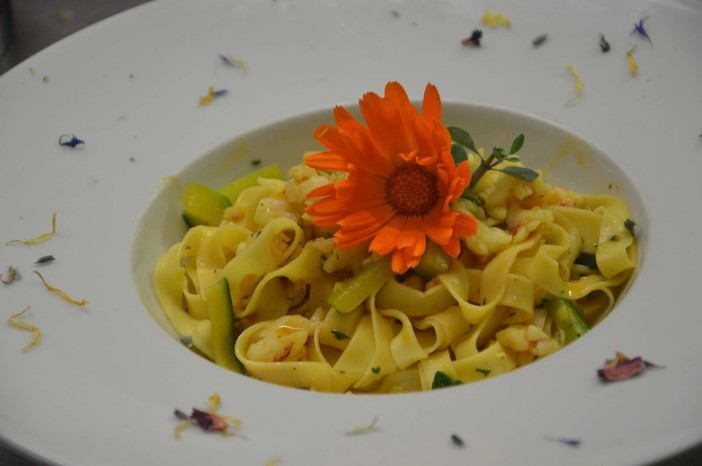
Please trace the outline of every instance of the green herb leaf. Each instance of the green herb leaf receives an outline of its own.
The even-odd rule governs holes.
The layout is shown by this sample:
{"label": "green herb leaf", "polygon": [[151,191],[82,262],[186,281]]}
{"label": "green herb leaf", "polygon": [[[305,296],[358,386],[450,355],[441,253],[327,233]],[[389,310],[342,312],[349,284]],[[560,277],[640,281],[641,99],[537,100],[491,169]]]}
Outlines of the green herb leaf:
{"label": "green herb leaf", "polygon": [[514,140],[511,147],[510,151],[510,155],[517,153],[522,147],[524,143],[524,136],[523,134],[519,134]]}
{"label": "green herb leaf", "polygon": [[382,369],[378,366],[371,368],[372,373],[375,374],[379,374],[381,370]]}
{"label": "green herb leaf", "polygon": [[482,375],[487,377],[491,372],[491,370],[490,369],[480,368],[476,368],[475,371],[481,373]]}
{"label": "green herb leaf", "polygon": [[461,380],[452,377],[445,373],[441,371],[436,371],[435,375],[433,380],[431,389],[437,389],[442,388],[464,384]]}
{"label": "green herb leaf", "polygon": [[340,340],[349,339],[349,336],[342,332],[338,330],[331,330],[331,332],[337,340]]}
{"label": "green herb leaf", "polygon": [[599,271],[597,263],[595,254],[585,251],[581,251],[577,258],[575,259],[574,263],[576,264],[585,266],[595,271]]}
{"label": "green herb leaf", "polygon": [[455,164],[457,165],[468,159],[468,154],[464,146],[457,144],[453,144],[451,148],[451,153],[453,157]]}
{"label": "green herb leaf", "polygon": [[500,161],[502,161],[506,159],[507,155],[504,149],[502,148],[497,147],[493,147],[493,155]]}
{"label": "green herb leaf", "polygon": [[504,160],[511,162],[519,162],[520,160],[521,159],[517,156],[513,155],[509,156]]}
{"label": "green herb leaf", "polygon": [[479,197],[473,194],[472,194],[467,190],[465,190],[462,195],[461,197],[474,203],[478,205],[479,205],[483,202],[482,201]]}
{"label": "green herb leaf", "polygon": [[472,137],[467,131],[461,128],[455,127],[448,127],[449,132],[453,141],[465,147],[473,152],[477,154],[478,152]]}
{"label": "green herb leaf", "polygon": [[515,166],[508,166],[497,170],[505,174],[513,177],[522,181],[530,182],[538,178],[539,174],[535,171],[531,169],[525,167]]}

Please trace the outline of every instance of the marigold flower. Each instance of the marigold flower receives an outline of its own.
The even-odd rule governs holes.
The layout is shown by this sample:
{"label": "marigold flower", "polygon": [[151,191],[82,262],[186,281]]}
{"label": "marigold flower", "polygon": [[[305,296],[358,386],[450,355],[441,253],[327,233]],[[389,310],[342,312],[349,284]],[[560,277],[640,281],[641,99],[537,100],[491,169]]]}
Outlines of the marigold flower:
{"label": "marigold flower", "polygon": [[412,105],[403,87],[397,81],[386,84],[384,98],[370,91],[358,102],[367,127],[360,123],[342,106],[333,109],[336,126],[322,125],[315,132],[315,137],[328,151],[306,157],[307,166],[322,170],[347,172],[348,176],[344,180],[317,188],[307,195],[311,198],[320,198],[306,208],[316,225],[323,227],[339,227],[334,236],[338,248],[349,248],[368,243],[368,250],[383,256],[392,254],[392,268],[395,273],[403,273],[417,265],[425,250],[427,238],[439,245],[452,257],[457,257],[460,251],[459,237],[474,235],[478,222],[469,215],[451,209],[451,203],[459,198],[470,182],[471,174],[467,160],[457,166],[451,154],[451,138],[448,130],[441,122],[441,101],[437,88],[430,83],[426,86],[421,113]]}

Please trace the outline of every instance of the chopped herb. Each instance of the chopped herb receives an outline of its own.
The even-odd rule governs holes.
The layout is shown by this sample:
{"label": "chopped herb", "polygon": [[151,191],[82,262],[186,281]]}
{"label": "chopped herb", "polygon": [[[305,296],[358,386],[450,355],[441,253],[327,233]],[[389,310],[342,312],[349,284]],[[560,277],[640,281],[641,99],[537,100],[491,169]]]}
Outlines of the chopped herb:
{"label": "chopped herb", "polygon": [[204,96],[200,98],[199,103],[200,107],[201,106],[207,105],[211,103],[217,98],[226,95],[228,91],[225,89],[215,90],[213,86],[208,87],[208,93]]}
{"label": "chopped herb", "polygon": [[576,447],[580,446],[582,442],[580,439],[561,437],[546,437],[546,439],[551,441],[563,443],[564,444],[572,447]]}
{"label": "chopped herb", "polygon": [[616,242],[620,239],[619,238],[617,235],[613,235],[609,237],[609,241]]}
{"label": "chopped herb", "polygon": [[647,368],[663,368],[663,367],[645,360],[640,357],[630,358],[626,356],[621,352],[617,352],[614,359],[606,361],[605,365],[596,371],[601,380],[608,382],[619,381],[629,379],[642,372]]}
{"label": "chopped herb", "polygon": [[644,24],[647,20],[649,16],[647,16],[640,19],[639,22],[634,24],[634,28],[631,33],[632,34],[637,34],[642,37],[646,38],[652,46],[652,42],[647,32],[645,29]]}
{"label": "chopped herb", "polygon": [[85,299],[79,301],[72,298],[62,290],[54,287],[48,284],[43,277],[38,271],[33,271],[40,279],[44,285],[47,290],[52,293],[59,295],[63,299],[79,307],[83,307],[89,303]]}
{"label": "chopped herb", "polygon": [[624,223],[624,227],[629,231],[632,236],[636,236],[635,232],[636,224],[634,221],[630,219],[626,219]]}
{"label": "chopped herb", "polygon": [[17,268],[13,266],[8,266],[7,274],[7,278],[3,278],[3,274],[0,274],[0,281],[4,284],[8,285],[12,283],[16,280],[21,278]]}
{"label": "chopped herb", "polygon": [[6,243],[8,245],[22,244],[23,245],[32,245],[40,243],[47,240],[55,235],[56,231],[56,212],[52,212],[52,227],[51,231],[43,234],[31,239],[27,240],[13,240]]}
{"label": "chopped herb", "polygon": [[505,27],[509,28],[511,26],[511,22],[505,15],[498,13],[493,12],[488,10],[483,15],[481,19],[481,23],[491,28]]}
{"label": "chopped herb", "polygon": [[254,159],[256,160],[252,160],[251,163],[252,166],[259,166],[261,164],[261,160],[259,159]]}
{"label": "chopped herb", "polygon": [[578,71],[573,64],[566,64],[566,71],[572,75],[575,79],[575,89],[576,95],[571,101],[578,99],[583,96],[583,82],[581,77]]}
{"label": "chopped herb", "polygon": [[376,366],[371,368],[371,372],[376,375],[380,373],[381,369],[379,366]]}
{"label": "chopped herb", "polygon": [[35,263],[36,265],[45,264],[51,262],[53,262],[55,259],[56,258],[52,255],[45,255],[36,260]]}
{"label": "chopped herb", "polygon": [[465,445],[465,444],[461,437],[460,437],[456,434],[451,434],[451,440],[453,444],[455,446],[463,448]]}
{"label": "chopped herb", "polygon": [[30,324],[21,318],[24,314],[30,310],[30,306],[28,306],[20,312],[13,315],[8,319],[8,323],[16,328],[33,332],[34,336],[32,341],[21,349],[24,351],[27,351],[36,346],[40,342],[41,338],[41,330],[37,327]]}
{"label": "chopped herb", "polygon": [[247,63],[243,60],[235,58],[229,54],[225,55],[220,53],[219,56],[223,63],[231,67],[239,68],[246,72],[248,71],[248,67]]}
{"label": "chopped herb", "polygon": [[476,368],[475,371],[482,374],[483,376],[487,377],[491,372],[491,370],[490,369],[480,368]]}
{"label": "chopped herb", "polygon": [[371,423],[365,426],[359,426],[350,428],[345,431],[346,435],[353,435],[369,433],[375,430],[378,419],[377,415]]}
{"label": "chopped herb", "polygon": [[342,332],[338,330],[331,330],[331,332],[337,340],[340,340],[349,339],[349,336]]}
{"label": "chopped herb", "polygon": [[629,73],[633,76],[637,74],[638,72],[638,65],[634,57],[634,52],[636,48],[636,46],[633,47],[633,48],[626,52],[629,69]]}
{"label": "chopped herb", "polygon": [[600,46],[602,52],[605,53],[609,52],[611,49],[610,43],[606,40],[604,34],[600,34],[599,46]]}
{"label": "chopped herb", "polygon": [[398,10],[393,9],[392,11],[391,9],[391,15],[396,18],[399,18],[400,14]]}
{"label": "chopped herb", "polygon": [[542,45],[546,42],[548,38],[548,34],[543,34],[538,36],[532,40],[532,43],[534,47],[538,47]]}
{"label": "chopped herb", "polygon": [[440,371],[437,371],[434,376],[431,389],[433,390],[453,386],[462,385],[463,383],[462,381],[456,378],[450,376],[444,372]]}
{"label": "chopped herb", "polygon": [[578,256],[573,263],[587,267],[592,270],[597,271],[599,270],[597,263],[595,254],[587,251],[581,251]]}
{"label": "chopped herb", "polygon": [[480,47],[481,43],[482,35],[482,31],[478,29],[472,30],[471,36],[466,38],[461,41],[462,45],[469,46]]}
{"label": "chopped herb", "polygon": [[84,146],[85,142],[73,135],[64,134],[60,136],[58,141],[60,145],[69,147],[74,148],[79,145],[83,144]]}

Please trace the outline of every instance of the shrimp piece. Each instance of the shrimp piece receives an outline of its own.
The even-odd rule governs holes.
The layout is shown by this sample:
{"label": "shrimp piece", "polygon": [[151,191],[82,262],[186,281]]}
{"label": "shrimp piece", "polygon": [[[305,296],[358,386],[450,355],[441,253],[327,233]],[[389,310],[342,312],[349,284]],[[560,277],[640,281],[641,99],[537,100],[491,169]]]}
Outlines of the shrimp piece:
{"label": "shrimp piece", "polygon": [[312,326],[308,319],[298,315],[290,315],[281,317],[266,324],[254,337],[254,341],[247,350],[246,357],[254,361],[265,362],[299,361],[307,359],[306,343],[313,331]]}

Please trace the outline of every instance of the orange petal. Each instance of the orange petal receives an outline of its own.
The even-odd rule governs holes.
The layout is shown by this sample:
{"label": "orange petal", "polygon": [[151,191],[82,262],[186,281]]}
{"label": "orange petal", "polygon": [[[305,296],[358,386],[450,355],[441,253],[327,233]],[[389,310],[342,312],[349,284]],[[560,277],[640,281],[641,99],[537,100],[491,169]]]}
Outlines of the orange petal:
{"label": "orange petal", "polygon": [[437,87],[430,83],[425,88],[422,107],[422,113],[424,118],[432,122],[441,123],[441,100]]}
{"label": "orange petal", "polygon": [[389,254],[395,250],[397,241],[403,230],[406,219],[407,218],[398,216],[389,221],[379,230],[369,246],[369,251],[376,252],[381,255],[384,256]]}

